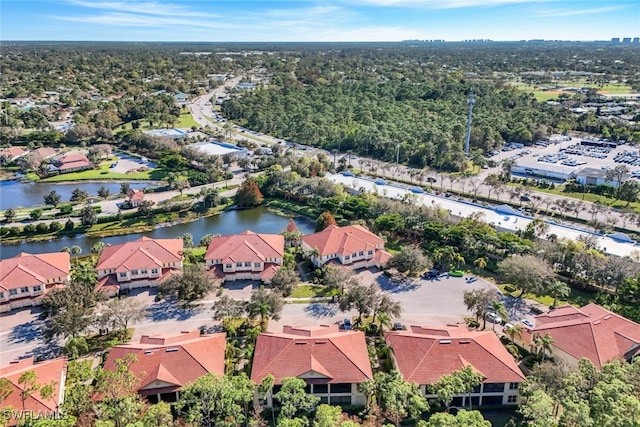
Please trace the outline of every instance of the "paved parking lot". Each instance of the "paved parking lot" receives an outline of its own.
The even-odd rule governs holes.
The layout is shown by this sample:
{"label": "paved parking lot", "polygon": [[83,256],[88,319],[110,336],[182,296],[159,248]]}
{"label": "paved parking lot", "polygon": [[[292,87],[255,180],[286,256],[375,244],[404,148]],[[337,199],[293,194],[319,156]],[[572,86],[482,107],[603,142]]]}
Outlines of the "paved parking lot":
{"label": "paved parking lot", "polygon": [[[441,325],[462,322],[465,316],[470,316],[463,302],[463,291],[475,288],[491,288],[493,284],[481,279],[469,284],[464,278],[444,278],[432,281],[421,279],[398,284],[374,269],[361,271],[358,275],[364,284],[375,283],[402,305],[404,311],[400,318],[393,320],[399,321],[406,325],[424,325],[428,324]],[[135,325],[134,341],[144,334],[171,333],[201,328],[214,328],[218,323],[211,319],[211,306],[216,299],[215,292],[208,295],[196,306],[190,309],[182,309],[174,303],[154,302],[155,290],[144,289],[129,297],[142,299],[148,307],[147,317]],[[4,365],[17,358],[29,355],[43,355],[50,346],[43,344],[39,331],[38,309],[14,311],[8,314],[3,314],[0,326],[0,365]],[[349,316],[355,316],[357,312],[341,313],[334,303],[293,303],[285,305],[280,321],[270,321],[269,330],[274,331],[281,330],[283,325],[310,325],[335,323]],[[238,299],[247,299],[257,284],[249,282],[238,282],[225,286],[225,294]],[[511,312],[510,320],[518,320],[523,317],[532,318],[527,303],[515,306],[509,302]]]}

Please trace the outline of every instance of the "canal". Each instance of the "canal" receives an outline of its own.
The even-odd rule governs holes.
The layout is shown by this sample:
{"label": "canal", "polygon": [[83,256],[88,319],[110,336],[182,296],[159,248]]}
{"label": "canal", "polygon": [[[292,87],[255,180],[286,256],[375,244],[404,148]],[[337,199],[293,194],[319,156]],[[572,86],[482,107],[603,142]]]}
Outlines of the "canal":
{"label": "canal", "polygon": [[[191,233],[196,245],[205,234],[215,234],[226,235],[239,233],[248,229],[254,232],[277,234],[284,230],[290,218],[273,213],[264,207],[259,207],[248,210],[239,210],[225,211],[218,215],[200,219],[193,222],[157,228],[148,232],[101,238],[93,238],[80,235],[39,242],[28,242],[12,245],[0,245],[0,259],[10,258],[21,252],[37,253],[52,252],[59,252],[65,247],[78,246],[82,247],[82,254],[89,254],[92,246],[99,241],[112,245],[134,240],[144,236],[158,239],[179,237],[186,233]],[[299,230],[304,234],[314,232],[315,222],[307,218],[295,218],[294,220]]]}
{"label": "canal", "polygon": [[[0,210],[5,210],[10,208],[27,207],[32,207],[44,205],[44,196],[54,190],[61,196],[61,203],[65,203],[69,201],[74,190],[78,188],[85,191],[91,196],[97,196],[98,190],[103,186],[107,188],[111,194],[116,194],[120,193],[120,182],[89,182],[59,183],[55,182],[47,183],[22,182],[15,180],[0,181]],[[158,182],[148,181],[127,181],[133,189],[142,189],[146,187],[158,186]]]}

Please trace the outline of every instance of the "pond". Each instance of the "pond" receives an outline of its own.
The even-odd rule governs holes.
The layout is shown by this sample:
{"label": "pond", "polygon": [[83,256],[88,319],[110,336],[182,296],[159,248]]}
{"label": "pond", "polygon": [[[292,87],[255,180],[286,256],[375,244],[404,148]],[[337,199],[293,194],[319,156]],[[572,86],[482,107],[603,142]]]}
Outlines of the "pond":
{"label": "pond", "polygon": [[[52,252],[59,252],[62,248],[76,245],[82,247],[82,254],[89,254],[92,246],[99,241],[111,244],[117,244],[138,239],[142,236],[154,238],[175,238],[187,233],[192,233],[196,245],[205,234],[218,234],[225,235],[239,233],[248,229],[258,233],[267,233],[278,234],[284,230],[290,218],[268,211],[264,206],[248,210],[235,210],[223,212],[219,215],[200,219],[193,222],[158,228],[148,232],[101,238],[92,238],[81,235],[40,242],[32,242],[0,246],[0,259],[11,258],[21,252],[37,253]],[[313,232],[315,227],[315,222],[307,218],[295,218],[294,220],[301,233],[306,234]]]}
{"label": "pond", "polygon": [[[103,186],[107,188],[112,194],[116,194],[120,193],[120,182],[88,182],[60,183],[56,182],[46,183],[21,182],[16,180],[9,180],[7,181],[0,181],[0,210],[5,210],[10,208],[39,206],[44,204],[44,196],[54,190],[60,194],[62,203],[68,202],[73,191],[78,188],[87,192],[91,196],[97,196],[98,190]],[[140,189],[158,185],[158,183],[150,181],[129,181],[131,188]]]}

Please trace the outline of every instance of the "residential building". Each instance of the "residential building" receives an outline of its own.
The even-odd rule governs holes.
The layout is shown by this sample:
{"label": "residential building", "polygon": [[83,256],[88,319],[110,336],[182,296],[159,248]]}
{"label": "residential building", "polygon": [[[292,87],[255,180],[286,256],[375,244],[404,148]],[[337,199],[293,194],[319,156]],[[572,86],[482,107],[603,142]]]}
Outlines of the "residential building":
{"label": "residential building", "polygon": [[533,328],[525,327],[522,336],[523,343],[527,346],[533,341],[536,335],[543,337],[548,334],[552,338],[551,355],[555,358],[563,359],[571,366],[575,367],[580,359],[587,358],[599,369],[602,365],[615,359],[623,359],[629,361],[636,356],[640,356],[640,324],[634,322],[610,311],[594,303],[579,308],[569,305],[563,305],[535,317]]}
{"label": "residential building", "polygon": [[[430,398],[436,398],[428,390],[427,385],[435,383],[444,376],[470,366],[483,377],[483,383],[471,392],[470,397],[472,406],[506,405],[517,404],[519,400],[518,388],[525,378],[513,357],[505,348],[493,331],[471,331],[464,325],[448,325],[446,326],[411,326],[409,331],[389,332],[385,334],[386,343],[393,348],[392,356],[396,367],[406,381],[418,384],[425,395]],[[456,396],[452,402],[452,406],[468,406],[469,394]]]}
{"label": "residential building", "polygon": [[224,369],[226,342],[226,334],[222,333],[201,335],[199,330],[195,330],[172,335],[143,335],[138,343],[129,343],[112,347],[105,362],[104,369],[109,370],[117,370],[116,360],[125,358],[131,354],[135,356],[135,361],[129,365],[129,369],[135,376],[140,378],[138,393],[146,398],[151,404],[159,401],[174,402],[178,400],[180,389],[190,383],[207,374],[224,375]]}
{"label": "residential building", "polygon": [[49,174],[57,174],[67,173],[91,169],[94,167],[85,154],[76,153],[74,154],[69,154],[53,159],[47,170]]}
{"label": "residential building", "polygon": [[374,267],[382,268],[393,256],[384,250],[384,240],[360,225],[352,225],[341,227],[331,225],[319,232],[302,236],[301,245],[303,252],[308,255],[315,266],[320,267],[328,263],[348,266],[354,269]]}
{"label": "residential building", "polygon": [[141,287],[155,286],[169,276],[178,272],[182,269],[183,242],[182,238],[170,239],[154,239],[143,237],[135,241],[104,247],[96,266],[99,281],[98,288],[104,291],[109,295],[113,295],[122,290],[128,290]]}
{"label": "residential building", "polygon": [[41,162],[56,155],[56,150],[50,147],[41,147],[31,152],[35,159]]}
{"label": "residential building", "polygon": [[9,408],[20,412],[23,408],[22,391],[30,385],[19,382],[20,376],[29,371],[33,371],[36,375],[36,385],[40,387],[52,385],[53,391],[50,396],[42,396],[41,391],[36,391],[27,396],[24,402],[24,410],[23,417],[30,415],[35,418],[43,419],[48,418],[57,418],[59,410],[64,401],[67,366],[67,358],[60,358],[34,363],[34,358],[30,357],[13,362],[0,368],[0,378],[7,380],[7,395],[0,403],[0,409],[4,417],[2,421],[7,421],[8,425],[16,425],[19,420],[12,416]]}
{"label": "residential building", "polygon": [[[281,387],[283,378],[296,377],[304,380],[307,384],[307,392],[320,397],[320,402],[335,405],[362,405],[366,403],[365,396],[358,391],[358,384],[373,378],[364,333],[360,331],[350,330],[340,330],[337,325],[306,326],[285,326],[282,332],[268,332],[260,334],[257,339],[251,374],[251,380],[258,384],[269,374],[274,375],[275,383],[271,395],[276,394]],[[270,395],[263,404],[268,407],[275,405]]]}
{"label": "residential building", "polygon": [[132,189],[130,188],[127,192],[129,206],[132,208],[140,206],[143,203],[144,199],[144,192],[140,190]]}
{"label": "residential building", "polygon": [[27,151],[23,149],[20,147],[10,147],[0,150],[0,157],[5,157],[10,162],[15,160],[27,154]]}
{"label": "residential building", "polygon": [[34,254],[23,252],[12,258],[0,260],[0,312],[5,312],[15,309],[39,305],[44,295],[56,286],[67,284],[70,279],[70,254],[65,252]]}
{"label": "residential building", "polygon": [[284,249],[284,236],[275,234],[258,234],[248,230],[240,234],[216,237],[211,240],[204,258],[208,267],[219,277],[226,281],[245,280],[260,280],[266,284],[270,283],[271,279],[283,263]]}

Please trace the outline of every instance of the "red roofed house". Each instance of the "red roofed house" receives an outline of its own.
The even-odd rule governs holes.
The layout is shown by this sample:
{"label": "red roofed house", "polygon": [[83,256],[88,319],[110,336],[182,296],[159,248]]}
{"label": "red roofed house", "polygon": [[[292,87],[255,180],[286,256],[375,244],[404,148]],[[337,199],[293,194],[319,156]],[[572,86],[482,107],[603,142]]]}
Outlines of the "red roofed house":
{"label": "red roofed house", "polygon": [[56,150],[50,147],[41,147],[31,152],[35,159],[41,162],[46,159],[47,159],[56,155]]}
{"label": "red roofed house", "polygon": [[94,167],[85,154],[76,153],[74,154],[69,154],[53,159],[47,170],[50,173],[57,173],[61,174],[90,169]]}
{"label": "red roofed house", "polygon": [[[384,240],[360,225],[353,225],[342,227],[331,225],[319,232],[303,236],[301,246],[304,253],[311,254],[311,260],[315,266],[320,267],[332,261],[356,269],[374,266],[379,268],[385,265],[392,256],[384,250]],[[313,254],[317,248],[318,255]]]}
{"label": "red roofed house", "polygon": [[144,192],[139,190],[133,189],[129,189],[127,192],[128,200],[129,204],[132,208],[140,206],[143,203],[144,199]]}
{"label": "red roofed house", "polygon": [[57,418],[59,409],[64,400],[65,384],[67,368],[67,358],[61,358],[35,363],[33,357],[13,362],[0,368],[0,378],[7,379],[10,393],[0,404],[0,409],[9,425],[16,425],[17,417],[5,416],[12,413],[3,410],[22,411],[23,407],[21,393],[26,385],[25,383],[20,384],[19,379],[25,372],[32,371],[37,375],[36,385],[40,387],[53,385],[53,392],[50,397],[45,398],[37,391],[31,394],[24,402],[24,409],[27,413],[21,413],[22,417],[31,417],[39,419],[50,418]]}
{"label": "red roofed house", "polygon": [[[358,391],[357,387],[359,383],[373,378],[364,333],[360,331],[350,330],[339,330],[338,325],[305,327],[285,326],[282,332],[267,332],[259,335],[256,343],[251,375],[251,380],[258,384],[270,373],[275,379],[274,394],[279,391],[283,378],[296,377],[305,380],[308,385],[308,392],[319,397],[322,403],[334,405],[362,405],[366,403],[365,396]],[[265,406],[273,406],[272,397],[268,397]]]}
{"label": "red roofed house", "polygon": [[11,147],[0,150],[0,157],[5,157],[7,158],[9,162],[13,161],[27,154],[27,151],[25,150],[20,147]]}
{"label": "red roofed house", "polygon": [[182,269],[183,240],[179,238],[175,239],[154,239],[143,237],[138,240],[117,245],[104,247],[96,267],[99,281],[98,289],[103,289],[108,295],[123,289],[130,289],[156,285],[170,275]]}
{"label": "red roofed house", "polygon": [[640,325],[593,303],[580,308],[569,305],[560,306],[544,314],[535,316],[535,328],[524,328],[522,339],[525,345],[529,345],[535,335],[544,336],[548,334],[553,338],[552,355],[563,359],[571,366],[575,367],[581,358],[587,358],[599,369],[602,365],[615,359],[624,359],[629,361],[635,356],[640,356]]}
{"label": "red roofed house", "polygon": [[[385,334],[386,344],[392,347],[395,366],[406,381],[418,384],[427,397],[436,397],[429,394],[426,385],[435,383],[442,377],[470,365],[473,369],[484,377],[483,383],[471,392],[471,403],[475,406],[518,404],[518,385],[526,379],[513,358],[493,331],[469,331],[465,325],[450,325],[434,327],[411,326],[410,331],[389,332]],[[452,406],[464,406],[468,404],[468,396],[460,395],[453,399]]]}
{"label": "red roofed house", "polygon": [[56,285],[66,284],[70,279],[70,254],[65,252],[33,254],[23,252],[12,258],[0,260],[0,312],[5,312],[18,308],[29,307],[40,304],[43,296]]}
{"label": "red roofed house", "polygon": [[138,393],[146,398],[152,403],[156,403],[161,400],[167,402],[174,402],[178,400],[180,388],[207,374],[224,375],[224,369],[226,342],[226,334],[222,333],[206,335],[201,335],[200,331],[196,330],[173,335],[143,335],[138,343],[129,343],[112,347],[105,362],[104,369],[109,370],[117,370],[116,360],[125,358],[129,354],[135,355],[135,361],[129,366],[129,370],[139,378]]}
{"label": "red roofed house", "polygon": [[216,237],[211,240],[204,258],[208,266],[220,277],[226,281],[245,280],[260,280],[266,284],[270,283],[271,279],[282,264],[284,252],[284,236],[275,234],[257,234],[248,230],[240,234]]}

